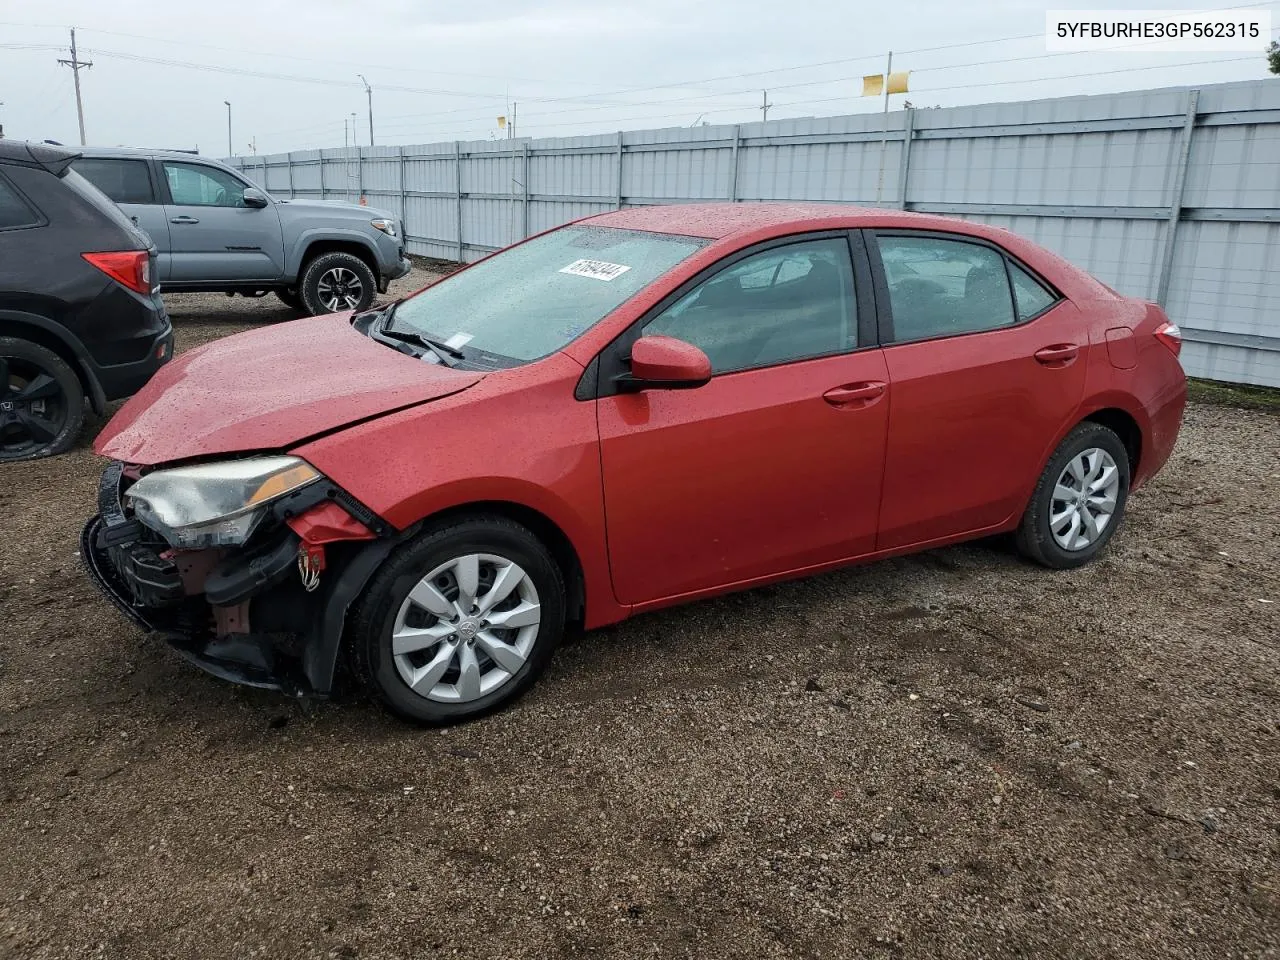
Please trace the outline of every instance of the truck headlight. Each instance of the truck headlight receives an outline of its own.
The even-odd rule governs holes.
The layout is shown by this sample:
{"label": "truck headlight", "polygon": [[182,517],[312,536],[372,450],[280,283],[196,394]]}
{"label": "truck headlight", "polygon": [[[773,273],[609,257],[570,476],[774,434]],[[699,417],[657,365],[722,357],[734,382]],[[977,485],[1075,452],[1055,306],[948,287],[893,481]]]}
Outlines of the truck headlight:
{"label": "truck headlight", "polygon": [[394,219],[379,218],[371,220],[371,225],[376,229],[384,233],[393,238],[398,237],[396,222]]}
{"label": "truck headlight", "polygon": [[265,515],[266,504],[320,479],[321,474],[300,458],[285,456],[271,456],[153,471],[140,479],[126,491],[126,500],[140,522],[163,536],[172,546],[187,549],[244,544]]}

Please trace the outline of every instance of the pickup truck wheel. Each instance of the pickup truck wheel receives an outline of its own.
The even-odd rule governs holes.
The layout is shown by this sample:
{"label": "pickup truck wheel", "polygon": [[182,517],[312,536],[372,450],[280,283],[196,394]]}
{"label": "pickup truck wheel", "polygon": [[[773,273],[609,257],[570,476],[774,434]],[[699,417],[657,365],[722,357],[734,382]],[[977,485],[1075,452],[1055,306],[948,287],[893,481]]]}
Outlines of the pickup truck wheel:
{"label": "pickup truck wheel", "polygon": [[298,290],[305,310],[310,316],[351,310],[358,311],[368,308],[376,296],[376,278],[366,263],[352,253],[332,252],[319,255],[308,263],[303,271]]}
{"label": "pickup truck wheel", "polygon": [[289,289],[285,290],[277,289],[275,292],[277,297],[286,305],[295,310],[303,310],[303,305],[302,300],[296,289]]}
{"label": "pickup truck wheel", "polygon": [[84,420],[84,395],[82,386],[76,374],[61,357],[42,346],[16,338],[0,338],[0,462],[24,460],[59,454],[70,448],[77,438]]}

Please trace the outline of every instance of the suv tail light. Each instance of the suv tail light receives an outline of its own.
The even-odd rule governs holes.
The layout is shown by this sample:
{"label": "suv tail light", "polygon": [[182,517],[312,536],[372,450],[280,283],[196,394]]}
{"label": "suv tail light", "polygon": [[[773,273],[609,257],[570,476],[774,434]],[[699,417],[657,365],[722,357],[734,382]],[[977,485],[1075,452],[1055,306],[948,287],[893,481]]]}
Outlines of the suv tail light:
{"label": "suv tail light", "polygon": [[1176,324],[1166,321],[1155,330],[1154,336],[1177,357],[1180,353],[1183,341],[1180,329]]}
{"label": "suv tail light", "polygon": [[149,295],[151,291],[150,255],[148,251],[116,251],[112,252],[83,253],[82,257],[89,263],[126,287],[142,295]]}

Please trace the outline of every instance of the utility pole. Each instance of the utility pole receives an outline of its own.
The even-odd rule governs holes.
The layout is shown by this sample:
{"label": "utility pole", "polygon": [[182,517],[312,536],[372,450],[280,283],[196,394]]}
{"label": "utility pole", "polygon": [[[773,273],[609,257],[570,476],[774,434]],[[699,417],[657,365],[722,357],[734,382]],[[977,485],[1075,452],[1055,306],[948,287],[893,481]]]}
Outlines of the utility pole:
{"label": "utility pole", "polygon": [[884,99],[882,115],[882,133],[876,201],[877,207],[881,202],[882,198],[885,160],[885,156],[887,145],[887,117],[889,102],[889,86],[892,73],[892,51],[889,50],[884,78]]}
{"label": "utility pole", "polygon": [[761,108],[762,112],[762,121],[767,123],[767,115],[768,111],[772,105],[768,101],[767,90],[762,90],[762,104]]}
{"label": "utility pole", "polygon": [[231,106],[230,101],[223,101],[227,109],[227,132],[228,158],[234,157],[232,137],[232,129]]}
{"label": "utility pole", "polygon": [[508,137],[514,139],[516,135],[516,114],[518,103],[513,102],[512,107],[511,119],[508,128]]}
{"label": "utility pole", "polygon": [[79,127],[80,143],[86,145],[86,139],[81,92],[79,72],[80,68],[87,68],[93,66],[92,62],[80,60],[77,54],[75,27],[70,29],[71,49],[71,59],[58,59],[59,64],[70,66],[73,70],[75,94]]}
{"label": "utility pole", "polygon": [[361,74],[356,74],[364,84],[368,100],[369,134],[370,146],[374,146],[374,132],[373,119],[372,96],[372,89],[366,78]]}
{"label": "utility pole", "polygon": [[348,121],[346,117],[343,118],[344,130],[344,149],[349,148],[350,143]]}

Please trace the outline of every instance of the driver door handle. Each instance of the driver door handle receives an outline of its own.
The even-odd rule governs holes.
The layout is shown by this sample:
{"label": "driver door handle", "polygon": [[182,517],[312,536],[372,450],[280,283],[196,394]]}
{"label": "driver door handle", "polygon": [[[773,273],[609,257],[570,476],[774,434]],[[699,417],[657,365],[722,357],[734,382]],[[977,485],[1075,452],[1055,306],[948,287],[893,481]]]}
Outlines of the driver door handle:
{"label": "driver door handle", "polygon": [[170,218],[170,223],[175,224],[195,224],[200,222],[197,218],[185,215]]}
{"label": "driver door handle", "polygon": [[879,381],[864,381],[840,386],[830,389],[823,394],[823,399],[829,404],[838,408],[860,408],[868,406],[878,400],[885,392],[887,383]]}

